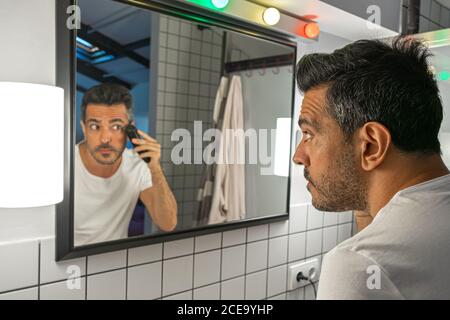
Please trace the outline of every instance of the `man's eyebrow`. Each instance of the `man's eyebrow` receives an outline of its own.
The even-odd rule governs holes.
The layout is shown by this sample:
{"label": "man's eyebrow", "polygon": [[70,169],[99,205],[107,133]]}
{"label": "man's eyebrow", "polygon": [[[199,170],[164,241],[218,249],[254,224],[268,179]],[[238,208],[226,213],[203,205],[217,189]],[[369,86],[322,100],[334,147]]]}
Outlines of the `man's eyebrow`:
{"label": "man's eyebrow", "polygon": [[87,120],[87,122],[91,122],[100,123],[100,121],[96,119],[91,118]]}
{"label": "man's eyebrow", "polygon": [[125,121],[123,119],[119,118],[115,118],[113,119],[112,119],[108,122],[111,123],[118,122],[125,123]]}
{"label": "man's eyebrow", "polygon": [[314,128],[318,131],[320,130],[320,126],[318,122],[315,120],[311,120],[306,118],[302,118],[300,117],[298,121],[298,124],[300,128],[302,125],[306,125],[310,126]]}

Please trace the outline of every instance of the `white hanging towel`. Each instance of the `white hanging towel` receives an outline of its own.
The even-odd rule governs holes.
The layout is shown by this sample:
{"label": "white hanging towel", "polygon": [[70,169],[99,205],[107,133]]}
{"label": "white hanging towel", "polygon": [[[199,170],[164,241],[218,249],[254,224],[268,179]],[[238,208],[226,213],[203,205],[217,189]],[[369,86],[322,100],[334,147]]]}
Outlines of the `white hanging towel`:
{"label": "white hanging towel", "polygon": [[[201,187],[198,192],[197,199],[198,203],[199,203],[197,212],[195,218],[195,225],[200,226],[209,223],[209,217],[211,208],[214,176],[215,164],[211,160],[211,154],[207,152],[207,163],[204,170]],[[216,95],[213,113],[213,124],[211,128],[218,129],[220,115],[225,106],[223,105],[226,101],[226,95],[228,92],[229,79],[226,77],[222,77]]]}
{"label": "white hanging towel", "polygon": [[245,152],[244,129],[244,122],[243,101],[241,80],[240,76],[233,75],[230,82],[223,118],[221,131],[222,135],[219,148],[218,164],[216,166],[213,188],[212,202],[209,217],[209,224],[213,224],[245,218]]}

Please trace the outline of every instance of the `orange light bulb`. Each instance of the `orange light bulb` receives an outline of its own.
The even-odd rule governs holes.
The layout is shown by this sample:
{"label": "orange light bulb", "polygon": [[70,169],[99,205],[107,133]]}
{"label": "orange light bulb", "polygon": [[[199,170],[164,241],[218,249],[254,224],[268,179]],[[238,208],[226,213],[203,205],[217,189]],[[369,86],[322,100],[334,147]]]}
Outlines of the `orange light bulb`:
{"label": "orange light bulb", "polygon": [[316,38],[318,37],[320,33],[320,29],[318,24],[316,23],[308,23],[305,25],[304,32],[305,36],[308,38]]}

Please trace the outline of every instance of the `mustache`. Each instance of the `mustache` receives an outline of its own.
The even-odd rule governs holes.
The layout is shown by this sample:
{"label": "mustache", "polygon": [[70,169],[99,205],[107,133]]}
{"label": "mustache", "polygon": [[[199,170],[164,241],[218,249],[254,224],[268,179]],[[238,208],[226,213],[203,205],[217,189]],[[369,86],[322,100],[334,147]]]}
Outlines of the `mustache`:
{"label": "mustache", "polygon": [[117,152],[119,152],[115,149],[117,148],[115,148],[108,144],[102,144],[98,146],[95,149],[95,151],[107,150],[111,150]]}
{"label": "mustache", "polygon": [[304,176],[307,181],[309,181],[315,188],[315,185],[312,180],[309,172],[305,167],[304,170]]}

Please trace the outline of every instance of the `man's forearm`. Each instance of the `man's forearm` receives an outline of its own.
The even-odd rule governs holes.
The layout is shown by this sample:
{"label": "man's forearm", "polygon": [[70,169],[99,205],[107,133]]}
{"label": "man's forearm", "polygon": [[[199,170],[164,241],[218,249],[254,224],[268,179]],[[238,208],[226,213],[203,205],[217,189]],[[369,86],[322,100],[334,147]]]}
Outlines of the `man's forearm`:
{"label": "man's forearm", "polygon": [[152,201],[151,206],[153,211],[155,221],[160,228],[165,231],[169,231],[173,230],[176,226],[177,222],[177,203],[175,198],[169,186],[162,170],[159,166],[158,168],[151,170],[152,176],[152,181],[154,192],[158,195],[156,201]]}

